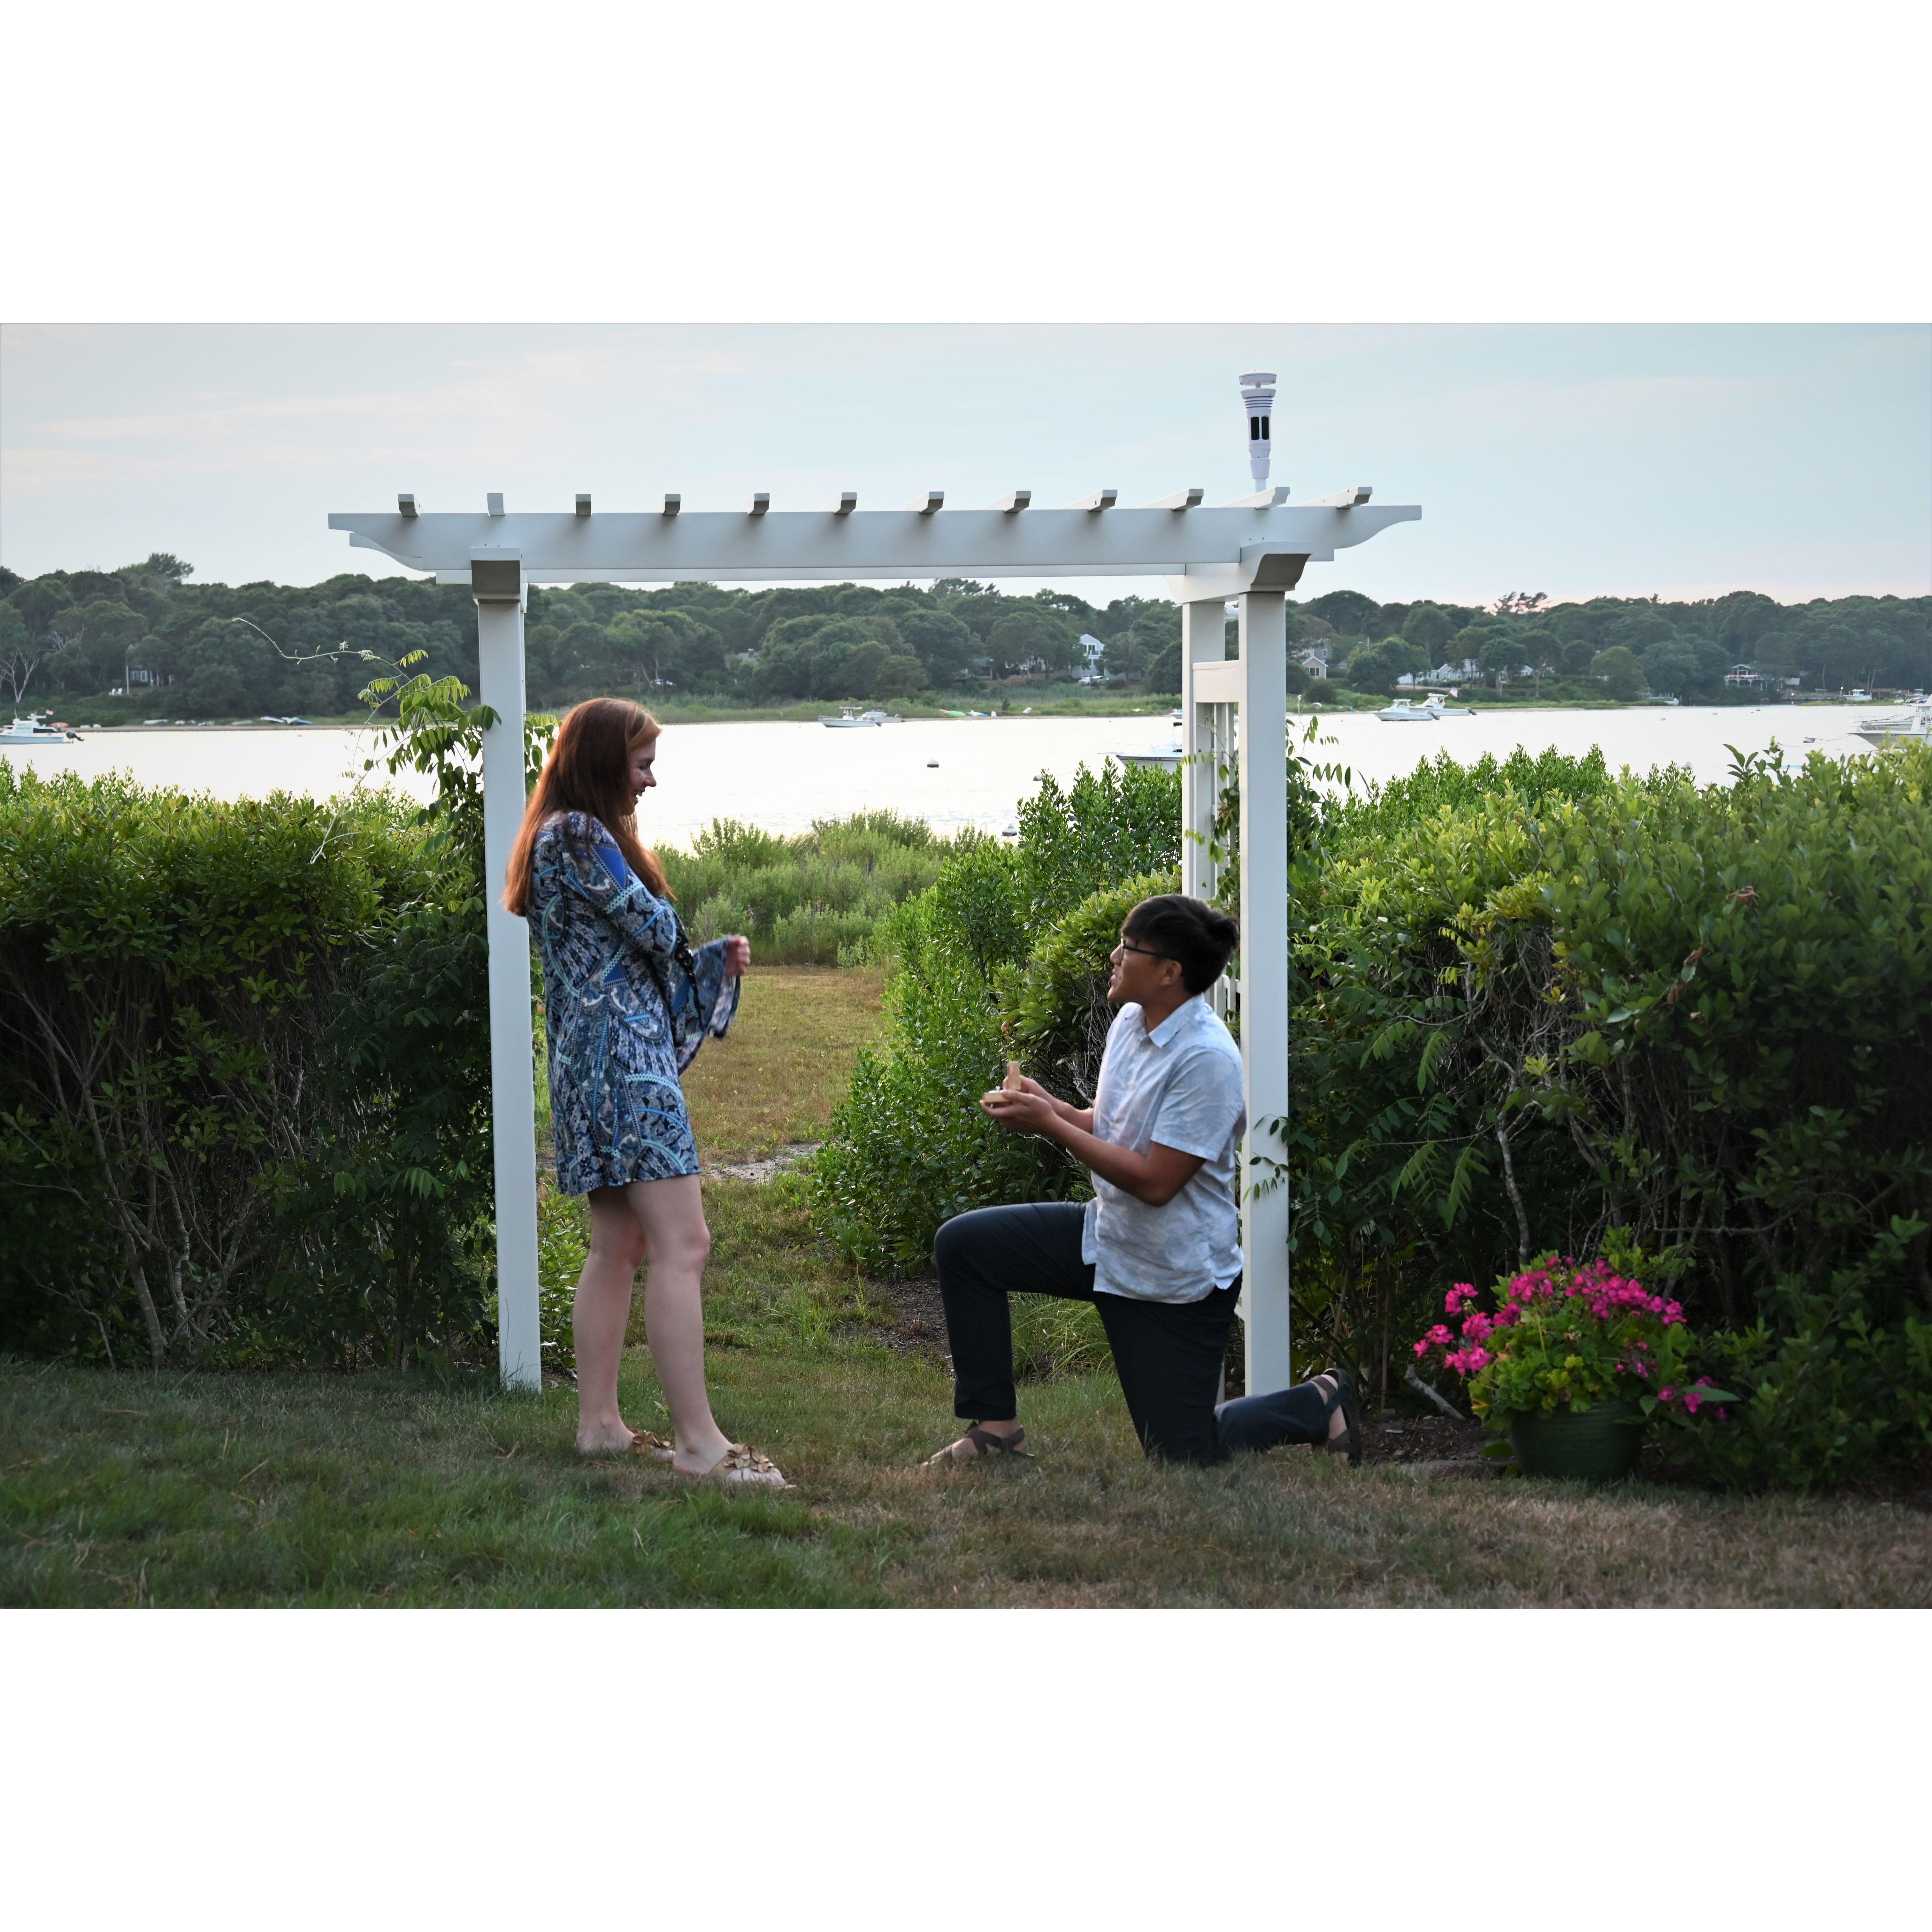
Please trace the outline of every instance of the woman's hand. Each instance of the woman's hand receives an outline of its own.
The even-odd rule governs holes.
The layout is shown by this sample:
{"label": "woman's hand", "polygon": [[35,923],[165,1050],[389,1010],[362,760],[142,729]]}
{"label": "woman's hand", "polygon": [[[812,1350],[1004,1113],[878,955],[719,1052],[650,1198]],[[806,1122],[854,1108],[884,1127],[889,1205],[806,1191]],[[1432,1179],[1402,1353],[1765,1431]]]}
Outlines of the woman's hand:
{"label": "woman's hand", "polygon": [[742,935],[732,935],[727,940],[726,965],[727,976],[742,977],[752,962],[748,938]]}

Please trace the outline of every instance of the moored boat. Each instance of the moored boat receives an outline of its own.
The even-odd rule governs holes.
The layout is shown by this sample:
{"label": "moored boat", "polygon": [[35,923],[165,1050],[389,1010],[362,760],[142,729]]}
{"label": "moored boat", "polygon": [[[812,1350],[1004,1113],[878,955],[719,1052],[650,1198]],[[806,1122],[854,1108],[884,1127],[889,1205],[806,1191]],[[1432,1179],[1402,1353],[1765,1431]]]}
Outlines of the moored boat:
{"label": "moored boat", "polygon": [[1898,743],[1924,743],[1932,740],[1932,702],[1918,700],[1911,710],[1895,716],[1868,718],[1862,721],[1853,734],[1876,748]]}
{"label": "moored boat", "polygon": [[1416,707],[1406,698],[1396,698],[1390,705],[1372,714],[1382,722],[1440,722],[1444,710],[1439,697],[1432,695],[1422,705]]}
{"label": "moored boat", "polygon": [[1151,747],[1139,752],[1112,754],[1122,765],[1178,771],[1184,758],[1179,713],[1176,712],[1173,722],[1173,738],[1168,747]]}
{"label": "moored boat", "polygon": [[64,724],[46,722],[46,714],[34,711],[22,717],[16,714],[8,730],[0,734],[0,745],[50,744],[79,742],[79,734]]}

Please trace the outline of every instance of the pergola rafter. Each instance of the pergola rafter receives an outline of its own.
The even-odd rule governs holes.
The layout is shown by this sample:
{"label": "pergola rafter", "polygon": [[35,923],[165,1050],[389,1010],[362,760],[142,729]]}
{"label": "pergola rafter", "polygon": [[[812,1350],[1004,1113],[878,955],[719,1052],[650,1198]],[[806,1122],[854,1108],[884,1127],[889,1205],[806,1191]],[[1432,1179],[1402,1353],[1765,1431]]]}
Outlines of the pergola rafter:
{"label": "pergola rafter", "polygon": [[[1292,506],[1279,488],[1211,508],[1191,489],[1142,508],[1121,508],[1109,489],[1063,510],[1034,509],[1029,492],[1016,490],[986,510],[946,510],[938,490],[902,511],[859,511],[854,492],[820,511],[772,512],[762,493],[741,512],[688,512],[674,495],[656,513],[595,513],[588,494],[568,513],[508,513],[493,495],[485,514],[424,513],[405,495],[393,513],[331,514],[328,527],[442,582],[470,584],[478,605],[481,697],[500,720],[484,734],[484,766],[501,1370],[510,1387],[540,1386],[533,1065],[526,925],[496,901],[524,810],[524,608],[530,583],[833,580],[974,577],[1165,576],[1184,613],[1184,888],[1206,897],[1216,883],[1208,849],[1222,770],[1240,729],[1240,979],[1224,998],[1238,1000],[1250,1136],[1242,1164],[1250,1172],[1258,1127],[1288,1112],[1286,598],[1307,566],[1421,514],[1417,507],[1374,506],[1359,486]],[[1280,1187],[1245,1200],[1243,1220],[1248,1389],[1261,1394],[1290,1383],[1287,1193]],[[1228,600],[1238,604],[1240,656],[1226,659],[1224,622]]]}

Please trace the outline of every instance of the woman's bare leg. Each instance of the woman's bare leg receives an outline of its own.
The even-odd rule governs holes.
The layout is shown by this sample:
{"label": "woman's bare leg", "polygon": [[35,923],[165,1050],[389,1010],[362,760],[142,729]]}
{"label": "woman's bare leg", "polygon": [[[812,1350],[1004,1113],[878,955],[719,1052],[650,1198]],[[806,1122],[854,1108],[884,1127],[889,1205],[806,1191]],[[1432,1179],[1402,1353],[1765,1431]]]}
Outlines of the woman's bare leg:
{"label": "woman's bare leg", "polygon": [[646,1253],[644,1232],[623,1190],[608,1186],[592,1190],[587,1198],[592,1227],[590,1249],[576,1292],[573,1310],[573,1327],[580,1408],[576,1444],[586,1455],[628,1451],[632,1433],[622,1419],[618,1402],[618,1370],[629,1318],[635,1275]]}
{"label": "woman's bare leg", "polygon": [[672,1423],[675,1468],[690,1475],[709,1472],[730,1445],[712,1415],[704,1375],[702,1276],[711,1244],[698,1177],[631,1184],[625,1192],[643,1237],[650,1260],[644,1298],[647,1336]]}

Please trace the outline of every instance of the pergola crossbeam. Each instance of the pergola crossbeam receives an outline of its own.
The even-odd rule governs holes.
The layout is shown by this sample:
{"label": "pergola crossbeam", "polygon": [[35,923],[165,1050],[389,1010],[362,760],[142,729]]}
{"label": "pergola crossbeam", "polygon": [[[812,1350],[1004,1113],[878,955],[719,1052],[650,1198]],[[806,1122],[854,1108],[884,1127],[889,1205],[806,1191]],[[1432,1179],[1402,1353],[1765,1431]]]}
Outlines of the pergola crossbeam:
{"label": "pergola crossbeam", "polygon": [[746,512],[690,512],[668,496],[663,514],[432,513],[331,516],[330,527],[348,532],[350,542],[452,583],[467,581],[472,551],[479,547],[517,548],[530,581],[674,581],[973,576],[1184,575],[1275,553],[1320,562],[1420,512],[1416,507],[1252,504],[1240,506],[1048,510],[1029,507],[1019,515],[1009,498],[987,509],[947,509],[776,511],[760,492]]}

